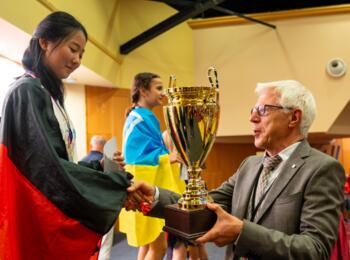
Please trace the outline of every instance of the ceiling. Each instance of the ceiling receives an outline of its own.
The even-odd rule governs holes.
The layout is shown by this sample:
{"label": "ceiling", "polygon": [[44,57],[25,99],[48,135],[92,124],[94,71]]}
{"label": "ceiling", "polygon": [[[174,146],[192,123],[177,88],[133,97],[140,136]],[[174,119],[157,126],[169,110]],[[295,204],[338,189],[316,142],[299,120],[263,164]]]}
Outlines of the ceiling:
{"label": "ceiling", "polygon": [[128,41],[120,46],[120,54],[127,55],[135,49],[175,26],[189,19],[200,19],[234,15],[274,28],[276,26],[249,17],[249,14],[266,12],[270,12],[306,8],[327,6],[332,5],[349,4],[350,0],[292,0],[274,1],[252,0],[152,0],[155,2],[161,2],[177,10],[177,13],[162,21]]}
{"label": "ceiling", "polygon": [[[220,17],[235,14],[247,14],[263,12],[269,12],[304,8],[311,7],[317,7],[331,5],[336,5],[350,3],[350,0],[293,0],[273,1],[251,0],[152,0],[156,2],[161,2],[170,6],[178,10],[178,13],[146,31],[142,33],[120,47],[121,54],[127,54],[139,46],[168,30],[180,23],[190,19]],[[0,19],[0,55],[8,59],[17,63],[21,62],[21,56],[29,41],[30,35],[20,30],[2,19]],[[113,86],[113,84],[103,79],[92,71],[82,65],[78,70],[73,73],[71,78],[75,83],[105,86]]]}
{"label": "ceiling", "polygon": [[202,12],[193,18],[208,18],[224,16],[230,15],[230,13],[235,12],[243,14],[248,14],[266,12],[270,12],[288,10],[316,7],[344,4],[349,4],[350,0],[292,0],[274,1],[252,0],[185,0],[161,0],[158,2],[163,2],[176,9],[180,11],[191,6],[198,5],[202,4],[206,2],[223,2],[216,6],[220,8],[211,8],[206,11]]}

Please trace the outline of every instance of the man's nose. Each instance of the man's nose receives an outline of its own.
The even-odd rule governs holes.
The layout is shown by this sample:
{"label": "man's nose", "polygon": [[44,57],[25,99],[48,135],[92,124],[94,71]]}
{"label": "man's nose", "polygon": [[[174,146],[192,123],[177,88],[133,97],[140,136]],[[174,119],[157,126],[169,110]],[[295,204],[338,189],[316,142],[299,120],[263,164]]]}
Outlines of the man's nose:
{"label": "man's nose", "polygon": [[256,110],[253,109],[251,112],[250,117],[250,122],[257,122],[261,119],[260,118]]}

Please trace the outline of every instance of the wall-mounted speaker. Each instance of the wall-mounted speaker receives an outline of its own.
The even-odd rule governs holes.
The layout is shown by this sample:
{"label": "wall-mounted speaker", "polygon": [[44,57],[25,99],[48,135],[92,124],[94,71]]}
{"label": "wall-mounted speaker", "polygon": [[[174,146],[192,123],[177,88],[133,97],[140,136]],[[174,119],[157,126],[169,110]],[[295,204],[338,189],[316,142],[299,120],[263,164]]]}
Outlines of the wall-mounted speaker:
{"label": "wall-mounted speaker", "polygon": [[337,78],[342,76],[346,73],[347,69],[347,65],[346,64],[342,59],[338,58],[334,58],[329,61],[326,66],[326,71],[331,77],[335,77]]}

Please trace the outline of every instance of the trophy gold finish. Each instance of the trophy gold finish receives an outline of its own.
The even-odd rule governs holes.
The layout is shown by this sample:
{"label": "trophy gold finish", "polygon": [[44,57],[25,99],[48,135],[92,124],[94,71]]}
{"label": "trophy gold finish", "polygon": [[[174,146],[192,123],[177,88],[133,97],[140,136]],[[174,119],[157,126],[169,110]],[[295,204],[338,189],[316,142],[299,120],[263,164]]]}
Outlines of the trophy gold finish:
{"label": "trophy gold finish", "polygon": [[171,76],[169,86],[166,92],[168,99],[168,105],[164,107],[164,113],[167,129],[176,148],[183,162],[187,166],[188,174],[188,183],[185,191],[182,195],[177,204],[167,206],[165,210],[165,225],[164,230],[182,238],[188,240],[193,240],[202,235],[213,226],[216,220],[216,214],[206,208],[205,203],[213,201],[208,194],[205,183],[201,178],[202,167],[207,156],[214,142],[218,125],[220,111],[218,102],[219,98],[218,87],[217,72],[215,68],[211,67],[208,70],[208,76],[211,86],[176,87],[176,81],[175,76]]}

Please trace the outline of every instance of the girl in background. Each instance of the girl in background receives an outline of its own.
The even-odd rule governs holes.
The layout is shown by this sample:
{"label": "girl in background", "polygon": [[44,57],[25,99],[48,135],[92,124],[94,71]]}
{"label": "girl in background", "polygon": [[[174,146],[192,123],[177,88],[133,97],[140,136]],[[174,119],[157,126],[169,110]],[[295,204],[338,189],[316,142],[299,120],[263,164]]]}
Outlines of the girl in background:
{"label": "girl in background", "polygon": [[[164,97],[163,88],[163,83],[158,75],[151,73],[139,73],[134,78],[131,94],[133,104],[128,112],[123,132],[123,147],[126,166],[126,170],[133,174],[135,180],[143,180],[151,184],[180,193],[184,192],[185,184],[179,177],[179,172],[173,172],[168,150],[165,145],[163,140],[159,122],[152,110],[155,106],[160,106]],[[120,218],[120,231],[126,233],[129,245],[139,247],[138,260],[163,259],[167,246],[165,234],[162,230],[165,220],[145,216],[140,212],[130,212],[122,211]]]}

